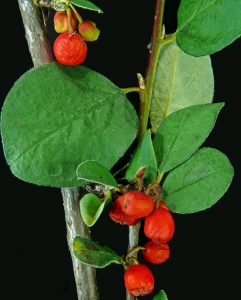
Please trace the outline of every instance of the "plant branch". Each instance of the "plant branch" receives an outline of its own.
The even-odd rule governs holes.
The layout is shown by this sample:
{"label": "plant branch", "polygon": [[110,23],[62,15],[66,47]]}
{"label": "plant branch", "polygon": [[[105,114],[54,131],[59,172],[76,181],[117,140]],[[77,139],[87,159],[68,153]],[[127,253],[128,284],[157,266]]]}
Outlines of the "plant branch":
{"label": "plant branch", "polygon": [[[78,235],[83,237],[90,238],[90,232],[87,226],[84,224],[79,211],[79,203],[81,188],[62,188],[61,191],[62,191],[64,206],[67,231],[67,236],[68,244],[72,259],[75,278],[77,288],[78,300],[98,300],[99,298],[96,280],[95,268],[83,264],[73,256],[72,245],[74,237]],[[53,61],[51,49],[49,42],[47,31],[44,24],[43,17],[41,13],[41,8],[35,5],[32,0],[18,0],[19,6],[21,13],[26,34],[25,35],[34,66],[36,67],[43,64],[52,62]]]}
{"label": "plant branch", "polygon": [[[145,86],[144,93],[139,93],[140,99],[139,118],[140,126],[139,124],[138,141],[140,142],[146,131],[148,122],[150,105],[153,84],[156,68],[157,60],[159,55],[160,49],[160,45],[159,41],[162,37],[162,26],[165,0],[157,0],[156,3],[155,15],[154,20],[149,59],[147,69],[146,82],[144,83],[141,75],[137,73],[140,88]],[[133,226],[129,226],[129,239],[128,252],[132,249],[138,245],[139,238],[140,220],[137,225]],[[133,296],[126,290],[126,300],[134,300],[138,298]],[[135,253],[135,257],[137,257],[137,253]]]}
{"label": "plant branch", "polygon": [[[138,246],[139,238],[139,232],[141,224],[141,221],[140,221],[134,226],[129,226],[129,239],[128,252],[137,246]],[[126,290],[126,300],[133,300],[137,299],[136,297],[132,295]],[[134,252],[132,256],[136,258],[137,256],[137,251],[135,254]]]}
{"label": "plant branch", "polygon": [[32,59],[33,63],[35,67],[45,63],[49,63],[53,61],[51,49],[46,28],[45,28],[40,8],[35,5],[31,0],[18,0],[19,6],[21,13],[25,30],[25,36],[27,40],[29,49]]}
{"label": "plant branch", "polygon": [[154,21],[153,28],[150,53],[149,58],[147,69],[146,82],[146,86],[144,99],[142,99],[142,104],[140,107],[139,115],[140,123],[138,137],[139,140],[141,140],[145,133],[147,129],[149,114],[150,105],[152,93],[153,84],[155,76],[157,62],[162,45],[160,41],[162,37],[162,32],[163,16],[164,10],[165,0],[157,0],[156,5]]}
{"label": "plant branch", "polygon": [[[77,290],[78,300],[99,300],[98,290],[95,278],[96,276],[95,268],[88,265],[82,264],[74,255],[72,249],[73,241],[75,236],[79,236],[90,239],[90,231],[88,227],[84,223],[81,217],[79,205],[79,201],[82,196],[81,193],[81,188],[62,188],[61,190],[63,198],[64,207],[67,230],[67,239],[69,248],[71,255]],[[83,189],[82,192],[83,195]]]}

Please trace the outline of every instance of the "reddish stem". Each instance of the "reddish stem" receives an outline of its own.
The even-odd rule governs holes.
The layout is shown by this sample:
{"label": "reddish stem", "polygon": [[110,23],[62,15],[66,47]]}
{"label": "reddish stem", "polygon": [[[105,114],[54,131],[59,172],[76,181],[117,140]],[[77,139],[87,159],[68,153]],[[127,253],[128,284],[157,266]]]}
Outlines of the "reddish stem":
{"label": "reddish stem", "polygon": [[147,70],[147,74],[151,68],[152,64],[153,57],[154,51],[154,49],[156,45],[156,41],[158,33],[162,32],[161,31],[158,25],[159,25],[159,21],[160,17],[162,18],[163,11],[162,6],[162,4],[163,0],[157,0],[156,4],[154,20],[152,33],[151,46],[150,53],[148,61]]}

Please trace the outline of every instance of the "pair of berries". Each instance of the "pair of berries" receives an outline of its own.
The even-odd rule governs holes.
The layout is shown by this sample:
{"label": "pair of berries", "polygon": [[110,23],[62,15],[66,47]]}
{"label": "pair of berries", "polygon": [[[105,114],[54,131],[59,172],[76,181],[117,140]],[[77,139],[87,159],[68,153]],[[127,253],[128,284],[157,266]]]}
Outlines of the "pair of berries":
{"label": "pair of berries", "polygon": [[123,225],[127,225],[131,226],[136,225],[140,218],[145,217],[144,228],[144,234],[154,242],[157,243],[165,243],[169,241],[172,237],[174,233],[174,221],[171,214],[166,206],[163,202],[160,202],[159,208],[155,209],[155,204],[152,198],[148,195],[142,192],[138,191],[130,191],[117,198],[109,214],[110,218],[114,221]]}
{"label": "pair of berries", "polygon": [[132,226],[137,224],[140,218],[145,217],[150,214],[154,210],[155,204],[150,196],[142,192],[136,191],[132,191],[126,193],[121,196],[115,201],[113,206],[109,214],[110,218],[114,221],[123,225],[127,225]]}
{"label": "pair of berries", "polygon": [[[87,53],[87,46],[85,41],[93,41],[97,40],[100,32],[96,27],[95,23],[87,20],[83,22],[78,12],[69,9],[68,12],[56,11],[54,18],[54,27],[56,32],[60,34],[55,41],[53,49],[56,58],[59,63],[66,65],[75,66],[83,63],[86,57]],[[76,32],[77,28],[79,33]]]}
{"label": "pair of berries", "polygon": [[145,250],[142,251],[142,254],[145,260],[151,263],[155,264],[159,264],[167,260],[170,256],[170,248],[167,243],[172,237],[174,233],[175,228],[174,221],[171,214],[166,206],[163,202],[160,202],[159,208],[155,209],[152,213],[145,218],[144,228],[144,232],[145,236],[151,239],[151,240],[147,242],[144,246]]}

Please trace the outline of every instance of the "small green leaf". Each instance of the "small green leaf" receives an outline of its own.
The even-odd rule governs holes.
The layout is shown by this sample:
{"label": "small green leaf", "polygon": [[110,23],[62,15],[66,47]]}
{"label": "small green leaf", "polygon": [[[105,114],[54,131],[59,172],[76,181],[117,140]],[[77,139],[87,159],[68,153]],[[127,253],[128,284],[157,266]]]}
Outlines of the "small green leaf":
{"label": "small green leaf", "polygon": [[163,185],[162,198],[165,203],[171,211],[182,214],[188,214],[204,210],[212,206],[221,198],[228,188],[231,182],[234,172],[233,168],[228,158],[221,152],[215,149],[209,148],[202,148],[197,152],[188,160],[170,172],[167,177]]}
{"label": "small green leaf", "polygon": [[241,0],[182,0],[178,12],[178,20],[177,43],[180,48],[187,53],[194,56],[201,56],[211,54],[220,50],[230,44],[241,35]]}
{"label": "small green leaf", "polygon": [[121,264],[122,262],[122,258],[111,249],[105,245],[101,245],[98,243],[88,239],[80,237],[81,236],[77,236],[74,238],[73,247],[73,252],[76,258],[80,260],[82,263],[93,266],[97,268],[102,268],[110,264],[110,263],[114,263]]}
{"label": "small green leaf", "polygon": [[[60,187],[71,187],[85,185],[86,181],[76,179],[76,170],[78,165],[87,160],[93,160],[99,162],[109,170],[122,157],[136,136],[138,120],[135,110],[126,97],[123,91],[102,75],[82,66],[69,67],[54,63],[42,65],[27,72],[18,80],[8,94],[2,109],[1,120],[1,130],[4,153],[13,174],[23,180],[40,185]],[[120,139],[115,138],[121,135]]]}
{"label": "small green leaf", "polygon": [[214,89],[214,82],[212,66],[210,57],[208,56],[196,58],[185,53],[177,46],[176,41],[171,42],[171,43],[164,45],[160,53],[155,78],[150,109],[150,118],[153,132],[156,132],[161,123],[167,116],[176,111],[189,106],[202,104],[211,103],[213,99]]}
{"label": "small green leaf", "polygon": [[194,153],[195,153],[204,141],[214,126],[217,116],[224,103],[218,103],[216,104],[207,104],[191,106],[177,111],[166,118],[160,126],[156,133],[153,141],[153,145],[157,160],[158,169],[162,174],[170,170],[189,158]]}
{"label": "small green leaf", "polygon": [[87,9],[97,11],[99,13],[103,13],[103,11],[101,9],[91,2],[87,0],[70,0],[70,2],[78,7],[82,7],[80,8]]}
{"label": "small green leaf", "polygon": [[157,164],[155,154],[153,148],[150,131],[147,131],[143,137],[131,160],[129,164],[126,173],[126,177],[128,181],[132,180],[135,176],[138,170],[142,167],[146,167],[146,170],[144,174],[143,179],[146,186],[155,180],[157,175]]}
{"label": "small green leaf", "polygon": [[103,201],[94,194],[86,194],[80,201],[80,210],[83,220],[86,225],[90,227],[94,225],[100,216],[105,206],[110,202],[110,198],[108,198]]}
{"label": "small green leaf", "polygon": [[153,300],[168,300],[166,293],[162,290],[160,290],[160,292],[156,295],[154,296]]}
{"label": "small green leaf", "polygon": [[86,161],[82,163],[77,167],[77,180],[81,179],[110,186],[118,189],[118,185],[114,178],[107,168],[105,167],[101,164],[95,161]]}

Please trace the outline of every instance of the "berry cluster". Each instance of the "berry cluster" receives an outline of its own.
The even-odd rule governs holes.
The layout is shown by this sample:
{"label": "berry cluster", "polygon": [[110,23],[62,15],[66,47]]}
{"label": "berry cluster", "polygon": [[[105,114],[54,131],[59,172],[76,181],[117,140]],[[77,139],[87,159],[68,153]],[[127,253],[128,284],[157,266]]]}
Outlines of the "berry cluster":
{"label": "berry cluster", "polygon": [[99,30],[94,22],[87,20],[83,21],[76,9],[73,10],[69,8],[65,11],[56,11],[54,18],[54,27],[56,32],[60,34],[55,40],[53,48],[55,57],[58,62],[65,65],[74,66],[78,65],[84,62],[87,52],[87,46],[85,41],[94,41],[98,39],[100,31]]}
{"label": "berry cluster", "polygon": [[[144,235],[151,240],[144,245],[142,253],[145,260],[154,264],[159,264],[167,260],[170,255],[170,248],[167,243],[173,236],[175,227],[173,218],[169,210],[163,201],[156,201],[149,195],[140,191],[130,191],[125,193],[116,199],[112,208],[109,213],[110,218],[117,223],[131,226],[136,225],[141,218],[144,218]],[[154,285],[154,278],[149,268],[143,264],[139,264],[137,260],[134,260],[135,264],[131,265],[126,271],[124,277],[125,285],[130,294],[137,296],[143,296],[152,292]]]}

